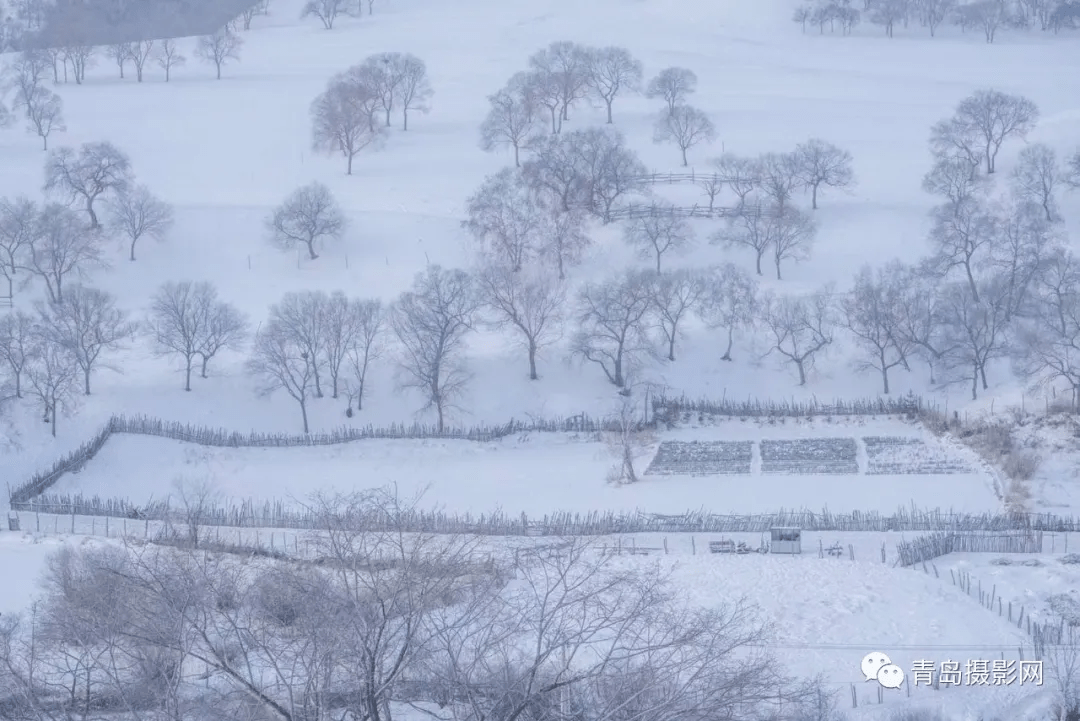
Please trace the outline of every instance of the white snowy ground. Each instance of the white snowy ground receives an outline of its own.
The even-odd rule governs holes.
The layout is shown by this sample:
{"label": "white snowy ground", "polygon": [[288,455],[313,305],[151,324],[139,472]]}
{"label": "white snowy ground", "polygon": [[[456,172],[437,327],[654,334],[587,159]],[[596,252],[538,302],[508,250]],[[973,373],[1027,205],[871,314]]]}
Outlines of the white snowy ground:
{"label": "white snowy ground", "polygon": [[[895,512],[899,507],[937,508],[966,512],[999,512],[1002,505],[995,492],[993,474],[962,448],[946,448],[918,426],[901,421],[815,422],[789,420],[775,425],[733,422],[662,432],[656,440],[746,440],[890,436],[920,438],[931,447],[969,463],[974,473],[931,475],[865,475],[865,456],[858,475],[763,475],[759,464],[750,475],[712,476],[644,476],[637,484],[614,486],[605,479],[616,458],[610,446],[593,438],[570,434],[532,433],[488,443],[442,440],[367,440],[327,447],[271,448],[210,448],[153,437],[117,435],[79,473],[65,475],[53,488],[54,492],[127,499],[137,504],[177,496],[179,482],[192,487],[208,484],[222,500],[275,499],[302,501],[315,491],[346,491],[395,485],[405,498],[422,494],[421,505],[439,507],[448,512],[480,514],[499,509],[513,516],[523,512],[533,517],[559,511],[642,511],[673,514],[699,508],[718,513],[751,513],[775,511],[782,507],[840,512],[863,511]],[[655,449],[654,445],[638,464],[644,468]]]}
{"label": "white snowy ground", "polygon": [[[850,193],[826,193],[816,216],[822,226],[812,260],[788,268],[783,283],[764,277],[764,286],[798,291],[836,280],[842,289],[860,264],[922,255],[932,199],[920,190],[920,180],[932,161],[926,147],[927,129],[974,89],[991,86],[1031,97],[1044,117],[1031,139],[1071,153],[1080,123],[1080,61],[1070,34],[1005,33],[994,46],[950,31],[932,40],[913,27],[890,41],[869,25],[850,37],[799,32],[788,0],[696,2],[674,13],[664,0],[539,0],[525,4],[480,0],[449,4],[431,0],[385,0],[372,17],[342,19],[332,32],[298,19],[299,0],[274,0],[271,17],[257,19],[245,38],[242,61],[228,66],[220,83],[183,42],[188,61],[167,84],[152,70],[143,83],[119,79],[108,61],[90,70],[85,85],[59,85],[69,131],[49,139],[53,147],[110,139],[130,154],[139,180],[176,207],[177,222],[165,243],[142,242],[137,263],[128,263],[119,244],[112,253],[113,269],[92,274],[88,281],[112,291],[138,317],[154,289],[165,280],[212,280],[257,323],[285,291],[321,288],[392,300],[428,261],[461,267],[470,263],[469,241],[459,225],[465,200],[487,175],[510,162],[507,154],[484,154],[475,146],[488,95],[526,64],[527,55],[556,39],[625,46],[644,61],[647,76],[672,63],[694,69],[701,82],[691,101],[715,118],[719,140],[690,154],[697,167],[723,150],[747,154],[785,149],[816,135],[850,149],[860,184]],[[300,414],[288,398],[257,399],[237,357],[222,358],[191,393],[183,393],[176,367],[139,344],[111,359],[124,373],[100,371],[93,392],[52,440],[29,407],[14,412],[17,445],[1,451],[5,480],[20,478],[80,442],[113,412],[139,413],[236,429],[298,431]],[[359,156],[353,177],[344,176],[342,158],[314,156],[309,148],[309,104],[331,76],[375,51],[413,51],[427,62],[435,92],[430,115],[416,115],[409,133],[393,130],[384,149]],[[474,337],[470,350],[475,378],[457,422],[503,422],[511,417],[610,412],[616,399],[597,368],[564,362],[565,347],[553,347],[541,364],[542,381],[528,382],[523,359],[503,338],[487,331]],[[756,360],[762,349],[743,341],[732,364],[718,361],[720,338],[691,324],[675,363],[655,364],[645,376],[678,394],[818,398],[874,395],[880,382],[873,374],[853,373],[843,343],[821,360],[807,387],[799,388],[791,369]],[[353,223],[343,240],[309,263],[267,245],[261,220],[290,190],[314,179],[330,185]],[[44,158],[38,140],[16,126],[0,134],[0,195],[38,194]],[[678,152],[650,141],[655,102],[632,96],[617,100],[614,122],[648,166],[659,172],[678,170]],[[372,370],[372,397],[354,423],[408,421],[422,404],[413,395],[394,392],[392,365],[386,360]],[[595,249],[570,278],[574,284],[638,262],[620,241],[615,228],[594,228]],[[751,259],[704,242],[713,225],[700,221],[697,248],[669,263],[695,265],[731,260],[747,266]],[[994,385],[978,405],[1017,403],[1020,394],[1004,366],[989,374]],[[945,403],[946,394],[929,392],[923,370],[893,373],[894,394],[913,390]],[[315,429],[344,423],[343,403],[324,398],[311,408]],[[570,130],[603,122],[601,111],[584,107],[571,113]],[[660,187],[658,195],[683,202],[700,200],[691,187]],[[1006,176],[1022,143],[1011,143],[1001,151],[1000,176]],[[1063,205],[1070,228],[1080,214],[1071,196]],[[42,293],[34,286],[15,299],[24,308]],[[952,392],[949,407],[961,409],[966,389]]]}

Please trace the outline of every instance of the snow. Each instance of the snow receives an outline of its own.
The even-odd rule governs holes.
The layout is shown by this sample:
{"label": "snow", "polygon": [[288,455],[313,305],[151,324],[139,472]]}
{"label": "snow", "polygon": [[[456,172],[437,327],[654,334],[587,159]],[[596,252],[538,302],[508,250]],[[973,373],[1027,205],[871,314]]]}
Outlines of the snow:
{"label": "snow", "polygon": [[[895,512],[899,508],[941,508],[964,512],[999,512],[1001,507],[989,473],[867,476],[865,461],[859,474],[805,476],[764,472],[759,460],[748,475],[712,476],[643,476],[639,483],[617,486],[605,480],[617,457],[610,445],[578,434],[528,433],[488,443],[462,440],[366,440],[326,447],[261,448],[211,448],[161,438],[116,434],[80,472],[64,476],[53,488],[54,492],[127,499],[137,504],[177,496],[179,482],[198,487],[206,483],[222,501],[282,499],[301,502],[317,491],[346,491],[395,485],[403,496],[452,513],[486,514],[497,508],[512,515],[538,516],[559,511],[643,511],[675,514],[702,507],[718,513],[774,512],[781,507],[842,512],[861,511]],[[801,422],[772,427],[734,421],[709,427],[678,429],[659,434],[658,440],[747,439],[760,446],[761,440],[854,437],[858,435],[897,435],[922,439],[920,429],[902,421],[881,421],[858,424]]]}
{"label": "snow", "polygon": [[[181,42],[189,61],[167,85],[152,69],[143,83],[118,79],[110,62],[90,70],[85,85],[59,85],[69,131],[49,138],[53,147],[110,139],[130,155],[139,180],[175,206],[177,223],[164,243],[142,242],[134,264],[117,244],[111,268],[89,278],[141,318],[156,286],[167,280],[211,280],[258,325],[270,304],[287,291],[321,289],[392,300],[428,262],[467,267],[473,257],[460,223],[464,201],[486,176],[511,161],[475,147],[486,98],[526,63],[528,55],[555,39],[624,46],[642,59],[649,75],[670,64],[689,66],[700,78],[692,103],[712,115],[721,135],[714,145],[690,150],[694,167],[723,151],[745,154],[786,150],[815,135],[851,150],[859,183],[850,193],[825,193],[815,217],[822,227],[812,260],[787,268],[784,282],[763,278],[764,287],[797,293],[834,280],[842,290],[860,265],[922,256],[932,199],[919,188],[931,160],[926,145],[929,128],[974,89],[992,87],[1029,96],[1042,110],[1041,124],[1028,139],[1070,154],[1080,133],[1080,60],[1073,35],[1007,32],[992,46],[947,28],[933,41],[915,27],[888,41],[867,25],[850,37],[799,32],[788,0],[696,0],[677,8],[665,0],[380,1],[373,17],[342,19],[332,32],[298,19],[299,0],[272,0],[271,16],[256,18],[238,63],[227,65],[221,82],[193,57],[191,39]],[[317,488],[365,488],[394,482],[451,511],[647,510],[749,513],[789,508],[890,511],[909,505],[976,511],[1000,510],[998,476],[971,453],[899,421],[789,422],[775,426],[733,423],[679,429],[657,440],[749,440],[892,435],[916,437],[973,467],[972,474],[873,476],[782,476],[650,477],[631,487],[612,487],[603,480],[614,459],[606,445],[587,438],[531,435],[498,443],[379,441],[316,449],[207,449],[154,438],[116,436],[80,474],[65,477],[54,490],[142,500],[169,495],[175,478],[211,479],[225,498],[303,498]],[[834,559],[680,556],[676,577],[696,603],[713,604],[746,594],[778,628],[777,648],[798,672],[826,671],[842,693],[853,682],[861,695],[855,715],[876,719],[896,705],[892,696],[880,708],[858,676],[858,660],[868,650],[883,650],[908,664],[920,655],[1012,653],[1025,639],[942,579],[873,562],[878,540],[859,546],[857,563]],[[287,397],[258,398],[237,354],[221,357],[187,394],[175,365],[138,341],[94,376],[94,393],[61,422],[56,440],[29,401],[16,405],[0,430],[0,477],[13,485],[79,444],[117,412],[238,430],[299,432],[299,410]],[[435,91],[431,114],[413,116],[407,134],[394,129],[384,150],[360,155],[349,178],[342,158],[315,156],[309,149],[308,105],[332,75],[378,51],[414,52],[426,61]],[[840,341],[817,363],[806,387],[750,338],[739,339],[731,363],[718,360],[725,338],[690,322],[674,363],[649,362],[643,377],[674,395],[809,399],[877,395],[879,378],[853,368],[850,348]],[[471,384],[455,423],[502,423],[512,418],[610,414],[620,401],[595,367],[568,362],[562,345],[541,357],[541,381],[527,380],[525,358],[505,338],[485,329],[470,341]],[[314,263],[266,244],[262,219],[290,190],[314,180],[328,184],[348,212],[350,230]],[[1030,485],[1030,510],[1078,513],[1080,452],[1071,426],[1043,427],[1024,436],[1046,458]],[[1042,555],[1043,567],[991,566],[988,558],[958,555],[936,561],[999,583],[999,593],[1042,614],[1051,597],[1080,587],[1074,569]],[[916,392],[952,414],[1043,405],[1000,364],[990,367],[991,389],[973,404],[965,387],[931,390],[924,368],[891,373],[893,394]],[[394,367],[386,358],[373,367],[366,408],[348,422],[342,399],[320,398],[310,408],[312,428],[413,421],[423,402],[394,388]],[[0,614],[26,605],[47,555],[72,538],[0,532]],[[948,706],[972,720],[988,708],[1015,721],[1041,717],[1045,697],[1017,688],[915,691],[901,702]],[[34,194],[43,181],[40,142],[17,127],[0,134],[0,195]],[[650,142],[656,102],[629,96],[615,103],[615,123],[649,167],[660,173],[679,171],[677,150]],[[570,280],[576,284],[637,262],[612,228],[596,227],[596,245]],[[694,220],[699,243],[670,265],[698,266],[731,260],[749,269],[751,258],[704,243],[712,225]],[[658,187],[659,197],[688,204],[702,200],[693,188]],[[569,129],[602,123],[601,109],[573,110]],[[998,161],[999,178],[1007,175],[1023,143],[1007,143]],[[42,292],[35,287],[16,296],[16,306],[29,309]],[[1080,221],[1080,205],[1063,202],[1067,228]],[[828,534],[825,542],[863,543],[851,534]]]}

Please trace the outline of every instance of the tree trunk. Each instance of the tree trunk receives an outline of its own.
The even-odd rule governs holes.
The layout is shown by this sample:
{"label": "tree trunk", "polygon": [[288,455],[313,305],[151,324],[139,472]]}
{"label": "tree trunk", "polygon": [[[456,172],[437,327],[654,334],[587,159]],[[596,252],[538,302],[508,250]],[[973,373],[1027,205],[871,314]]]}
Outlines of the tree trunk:
{"label": "tree trunk", "polygon": [[819,184],[815,183],[812,187],[812,207],[813,211],[818,209],[818,204],[817,200]]}
{"label": "tree trunk", "polygon": [[974,303],[978,303],[981,302],[978,292],[977,286],[974,278],[970,263],[965,261],[964,265],[967,278],[969,282],[969,286],[972,290]]}
{"label": "tree trunk", "polygon": [[656,256],[656,270],[657,274],[661,274],[661,264],[662,252],[657,249]]}
{"label": "tree trunk", "polygon": [[166,76],[165,81],[169,83],[170,77],[170,66],[167,64],[165,68]]}
{"label": "tree trunk", "polygon": [[537,350],[535,341],[533,339],[529,339],[528,346],[528,356],[530,368],[530,380],[538,380],[538,376],[536,368],[536,354]]}
{"label": "tree trunk", "polygon": [[620,388],[624,388],[625,382],[623,377],[622,360],[622,349],[620,348],[616,356],[614,363],[614,368],[613,381],[616,386]]}
{"label": "tree trunk", "polygon": [[686,148],[682,146],[681,150],[682,160],[682,166],[687,168],[688,162],[686,152]]}
{"label": "tree trunk", "polygon": [[136,261],[135,252],[135,246],[138,239],[133,239],[130,246],[130,261]]}
{"label": "tree trunk", "polygon": [[668,357],[668,361],[675,361],[676,359],[674,350],[675,346],[676,339],[675,334],[675,328],[673,325],[672,331],[668,339],[668,350],[669,348]]}
{"label": "tree trunk", "polygon": [[209,358],[205,355],[202,356],[201,371],[201,378],[208,378],[207,373],[207,366]]}
{"label": "tree trunk", "polygon": [[50,405],[51,414],[50,412],[51,436],[56,439],[57,433],[57,418],[56,405],[55,400]]}
{"label": "tree trunk", "polygon": [[732,361],[731,352],[733,344],[733,332],[734,328],[733,324],[728,326],[727,346],[721,360],[726,361]]}
{"label": "tree trunk", "polygon": [[385,115],[385,127],[391,127],[391,110],[386,108]]}
{"label": "tree trunk", "polygon": [[795,360],[799,374],[799,380],[800,378],[799,386],[806,386],[806,377],[804,365],[804,359],[800,358]]}
{"label": "tree trunk", "polygon": [[883,385],[883,394],[888,395],[890,394],[888,371],[888,367],[883,360],[881,370]]}
{"label": "tree trunk", "polygon": [[973,369],[972,400],[977,400],[978,375],[978,365],[976,364]]}
{"label": "tree trunk", "polygon": [[353,155],[350,152],[347,156],[347,175],[352,175]]}
{"label": "tree trunk", "polygon": [[441,397],[436,399],[437,423],[437,432],[440,434],[444,432],[444,411]]}
{"label": "tree trunk", "polygon": [[87,366],[83,369],[84,375],[84,394],[88,396],[91,395],[90,380],[91,370],[91,366]]}
{"label": "tree trunk", "polygon": [[306,407],[306,400],[300,400],[299,403],[301,409],[303,422],[303,432],[305,435],[309,434],[309,424],[307,412]]}
{"label": "tree trunk", "polygon": [[190,386],[192,367],[192,357],[189,355],[186,359],[185,376],[185,391],[191,391],[191,384]]}
{"label": "tree trunk", "polygon": [[761,262],[762,260],[763,252],[758,251],[756,258],[756,269],[757,275],[762,276],[763,274]]}
{"label": "tree trunk", "polygon": [[607,124],[613,124],[612,111],[612,99],[606,100],[607,118]]}
{"label": "tree trunk", "polygon": [[219,63],[217,64],[216,65],[216,79],[219,80],[221,79],[221,64]]}
{"label": "tree trunk", "polygon": [[555,107],[550,108],[552,127],[552,134],[557,134],[558,132],[556,123],[557,117],[557,108]]}
{"label": "tree trunk", "polygon": [[985,362],[983,362],[978,364],[980,378],[983,390],[988,390],[988,385],[986,377],[985,368]]}
{"label": "tree trunk", "polygon": [[43,150],[46,151],[48,150],[47,139],[47,135],[42,135],[43,143]]}
{"label": "tree trunk", "polygon": [[100,227],[99,219],[94,210],[93,205],[93,198],[87,196],[86,203],[86,210],[90,216],[91,224],[91,228],[96,228]]}
{"label": "tree trunk", "polygon": [[313,247],[314,239],[309,240],[305,241],[309,254],[311,260],[314,260],[318,258],[318,256],[315,252]]}
{"label": "tree trunk", "polygon": [[781,260],[779,257],[775,259],[776,277],[777,280],[782,280],[781,271]]}
{"label": "tree trunk", "polygon": [[520,168],[519,149],[519,145],[516,141],[513,145],[514,149],[514,153],[515,167]]}
{"label": "tree trunk", "polygon": [[408,131],[408,108],[407,106],[403,108],[403,131]]}

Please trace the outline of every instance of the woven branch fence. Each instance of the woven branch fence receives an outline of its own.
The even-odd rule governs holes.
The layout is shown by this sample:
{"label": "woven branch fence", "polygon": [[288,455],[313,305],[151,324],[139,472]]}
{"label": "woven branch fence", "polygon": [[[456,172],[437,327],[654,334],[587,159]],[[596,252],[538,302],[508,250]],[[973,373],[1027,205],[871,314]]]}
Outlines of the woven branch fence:
{"label": "woven branch fence", "polygon": [[898,565],[905,567],[930,560],[954,552],[1029,553],[1041,553],[1043,548],[1043,529],[1028,529],[1016,531],[1001,531],[993,533],[976,533],[940,532],[908,541],[897,543]]}

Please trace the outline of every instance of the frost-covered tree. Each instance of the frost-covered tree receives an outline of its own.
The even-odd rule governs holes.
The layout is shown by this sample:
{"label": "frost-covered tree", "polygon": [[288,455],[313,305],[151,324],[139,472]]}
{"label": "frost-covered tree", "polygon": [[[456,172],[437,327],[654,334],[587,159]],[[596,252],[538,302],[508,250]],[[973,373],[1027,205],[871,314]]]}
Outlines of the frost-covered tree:
{"label": "frost-covered tree", "polygon": [[[103,353],[112,353],[122,348],[124,343],[133,337],[137,329],[137,324],[128,320],[128,313],[117,307],[115,297],[99,289],[77,284],[69,288],[61,300],[39,307],[42,324],[47,334],[70,353],[82,374],[84,395],[91,395],[91,375],[98,366]],[[116,369],[105,364],[106,368]]]}
{"label": "frost-covered tree", "polygon": [[315,360],[308,349],[299,343],[293,334],[276,322],[268,322],[259,329],[254,338],[252,354],[246,365],[247,372],[257,380],[259,395],[268,396],[282,389],[297,402],[301,411],[304,433],[309,434],[308,405],[313,390],[314,368]]}
{"label": "frost-covered tree", "polygon": [[756,319],[759,304],[757,283],[755,279],[733,264],[728,263],[708,269],[704,280],[706,291],[696,312],[711,328],[722,328],[726,330],[727,340],[724,353],[720,359],[726,361],[732,361],[731,353],[736,332],[753,327]]}
{"label": "frost-covered tree", "polygon": [[379,101],[379,95],[367,71],[359,65],[331,79],[326,90],[314,100],[311,107],[313,147],[317,152],[340,153],[347,159],[347,174],[352,175],[353,158],[366,147],[377,147],[383,137],[384,127],[374,120]]}
{"label": "frost-covered tree", "polygon": [[129,245],[129,260],[135,261],[135,248],[138,241],[145,236],[159,241],[163,239],[173,224],[173,211],[170,205],[153,195],[146,186],[139,185],[131,189],[126,189],[118,193],[108,205],[111,226],[121,232]]}
{"label": "frost-covered tree", "polygon": [[533,70],[524,75],[525,91],[537,106],[545,109],[550,117],[551,134],[559,134],[562,129],[562,116],[561,112],[563,97],[562,86],[556,76],[547,73]]}
{"label": "frost-covered tree", "polygon": [[954,13],[956,6],[956,0],[917,0],[916,7],[921,21],[929,30],[931,37],[935,36],[940,25]]}
{"label": "frost-covered tree", "polygon": [[505,168],[488,178],[467,202],[468,219],[462,224],[478,242],[482,253],[486,258],[517,271],[539,252],[547,226],[545,217],[549,212],[537,200],[519,171],[513,168]]}
{"label": "frost-covered tree", "polygon": [[206,377],[207,363],[222,347],[240,351],[247,334],[247,324],[242,314],[233,306],[219,299],[216,287],[207,282],[182,281],[165,283],[158,290],[152,300],[149,318],[145,326],[159,354],[179,356],[184,364],[185,379],[184,390],[191,391],[191,376],[195,360],[202,358],[202,377]]}
{"label": "frost-covered tree", "polygon": [[789,207],[781,212],[777,212],[772,219],[773,237],[771,248],[775,267],[777,280],[781,280],[781,264],[786,260],[799,261],[808,259],[812,250],[817,230],[816,224],[806,213],[795,207]]}
{"label": "frost-covered tree", "polygon": [[479,288],[488,317],[487,324],[498,330],[510,330],[527,354],[530,380],[538,380],[537,363],[538,353],[561,339],[566,301],[566,285],[549,269],[533,265],[523,269],[514,269],[504,264],[492,263],[485,266],[477,275]]}
{"label": "frost-covered tree", "polygon": [[414,55],[406,54],[395,54],[392,64],[392,72],[400,79],[400,83],[398,92],[403,124],[402,129],[406,132],[409,128],[409,111],[428,112],[430,108],[429,102],[434,92],[431,86],[424,61]]}
{"label": "frost-covered tree", "polygon": [[454,409],[470,377],[463,357],[466,336],[474,329],[483,300],[474,278],[462,270],[448,270],[433,264],[414,279],[413,287],[401,295],[391,310],[390,323],[400,344],[398,386],[417,390],[425,400],[425,409],[434,409],[437,417],[437,431],[443,432],[448,414]]}
{"label": "frost-covered tree", "polygon": [[761,170],[756,159],[729,153],[725,153],[718,158],[713,163],[717,173],[723,182],[735,195],[738,199],[737,208],[743,208],[746,204],[746,197],[759,188],[761,183]]}
{"label": "frost-covered tree", "polygon": [[588,283],[579,291],[577,299],[578,329],[573,338],[572,351],[575,356],[600,366],[608,380],[618,388],[625,389],[630,375],[645,355],[655,352],[648,336],[648,317],[653,305],[651,290],[651,272],[630,272],[596,283]]}
{"label": "frost-covered tree", "polygon": [[994,174],[997,154],[1005,141],[1013,137],[1024,139],[1039,119],[1038,107],[1029,99],[990,89],[977,91],[959,104],[953,117],[947,124],[948,134],[956,136],[952,143],[959,147],[975,149],[980,153],[987,174]]}
{"label": "frost-covered tree", "polygon": [[280,332],[288,335],[290,343],[303,349],[311,366],[311,379],[314,396],[318,398],[323,397],[322,372],[326,367],[327,358],[325,354],[327,327],[325,318],[330,299],[324,291],[287,292],[279,302],[271,306],[268,316],[268,322],[278,328]]}
{"label": "frost-covered tree", "polygon": [[850,153],[827,142],[815,138],[797,146],[795,151],[798,161],[800,179],[805,188],[812,193],[812,209],[817,210],[819,190],[822,186],[845,189],[854,185],[855,179],[851,165],[852,157]]}
{"label": "frost-covered tree", "polygon": [[149,59],[154,55],[156,48],[156,42],[153,40],[141,40],[130,43],[129,48],[129,58],[135,68],[136,72],[137,82],[143,82],[144,70]]}
{"label": "frost-covered tree", "polygon": [[1080,189],[1080,151],[1077,151],[1068,161],[1064,176],[1065,183],[1073,189]]}
{"label": "frost-covered tree", "polygon": [[716,138],[715,127],[707,115],[699,109],[686,105],[678,105],[663,113],[655,120],[653,139],[655,143],[672,143],[680,149],[684,168],[688,165],[687,150],[703,142],[710,142]]}
{"label": "frost-covered tree", "polygon": [[243,40],[230,29],[225,27],[212,34],[200,36],[197,41],[195,52],[196,56],[208,63],[214,65],[216,70],[216,79],[220,80],[222,68],[232,60],[239,61]]}
{"label": "frost-covered tree", "polygon": [[29,132],[34,133],[43,140],[43,150],[48,150],[48,138],[55,131],[66,131],[66,126],[63,116],[63,107],[61,98],[56,94],[42,87],[25,105],[28,122],[27,128]]}
{"label": "frost-covered tree", "polygon": [[1066,383],[1071,391],[1073,409],[1080,408],[1080,260],[1070,251],[1064,250],[1057,253],[1048,264],[1034,292],[1033,314],[1019,325],[1011,352],[1014,369],[1018,375],[1035,386],[1051,387],[1062,382]]}
{"label": "frost-covered tree", "polygon": [[896,23],[905,21],[910,4],[910,0],[872,0],[870,7],[870,21],[883,27],[887,36],[892,39]]}
{"label": "frost-covered tree", "polygon": [[90,269],[104,266],[99,234],[86,227],[76,212],[61,204],[51,203],[42,208],[37,225],[38,229],[31,247],[28,270],[44,281],[50,302],[61,303],[64,297],[64,283],[71,277],[80,278]]}
{"label": "frost-covered tree", "polygon": [[1055,192],[1062,176],[1054,150],[1045,144],[1038,143],[1029,145],[1022,150],[1010,175],[1010,182],[1013,195],[1020,201],[1034,203],[1043,209],[1047,221],[1054,221],[1059,219],[1057,211]]}
{"label": "frost-covered tree", "polygon": [[120,79],[125,79],[124,71],[127,64],[131,59],[131,46],[127,43],[118,43],[107,46],[106,51],[108,56],[118,66]]}
{"label": "frost-covered tree", "polygon": [[308,0],[304,5],[301,14],[301,19],[312,16],[317,17],[321,22],[324,28],[328,30],[332,29],[335,21],[339,16],[347,11],[347,5],[346,0]]}
{"label": "frost-covered tree", "polygon": [[299,244],[305,246],[311,260],[317,259],[316,246],[320,245],[327,239],[339,239],[346,226],[345,216],[327,186],[314,182],[293,191],[266,221],[271,241],[277,246],[287,250]]}
{"label": "frost-covered tree", "polygon": [[988,44],[992,44],[996,38],[997,31],[1010,20],[1010,7],[1001,0],[974,0],[974,2],[961,3],[956,7],[955,16],[957,23],[963,27],[977,27],[983,30],[985,39]]}
{"label": "frost-covered tree", "polygon": [[1008,357],[1010,324],[1007,319],[1006,287],[1001,278],[993,275],[978,280],[975,286],[962,281],[947,284],[941,291],[942,324],[944,336],[950,340],[951,352],[946,359],[948,370],[955,380],[971,379],[972,400],[977,400],[979,387],[988,390],[986,367],[991,361]]}
{"label": "frost-covered tree", "polygon": [[923,179],[922,187],[926,192],[944,197],[950,204],[957,206],[969,201],[984,198],[990,188],[989,177],[979,172],[973,172],[973,166],[969,160],[961,156],[953,155],[939,158]]}
{"label": "frost-covered tree", "polygon": [[958,204],[949,204],[935,209],[933,216],[934,220],[930,234],[933,264],[941,274],[947,275],[954,271],[961,271],[972,293],[975,301],[979,301],[977,278],[980,271],[989,260],[990,250],[1000,231],[999,219],[982,203],[976,200],[968,200]]}
{"label": "frost-covered tree", "polygon": [[77,153],[68,146],[52,151],[45,167],[45,188],[48,192],[53,190],[66,194],[71,202],[81,201],[90,219],[91,227],[96,229],[100,224],[93,205],[97,199],[126,190],[133,180],[128,156],[109,142],[92,142],[83,144]]}
{"label": "frost-covered tree", "polygon": [[989,252],[988,270],[997,275],[1004,287],[1005,321],[1010,322],[1017,316],[1029,316],[1033,311],[1031,304],[1031,289],[1037,285],[1053,259],[1061,253],[1066,245],[1064,235],[1054,223],[1046,219],[1043,207],[1038,203],[1021,201],[1006,205],[998,215],[998,232],[992,239]]}
{"label": "frost-covered tree", "polygon": [[23,396],[22,380],[33,351],[35,327],[35,318],[19,309],[0,317],[0,360],[7,368],[13,387],[14,396],[20,400]]}
{"label": "frost-covered tree", "polygon": [[569,110],[577,101],[586,98],[589,89],[588,82],[592,50],[586,47],[569,41],[557,41],[531,55],[528,62],[531,72],[546,79],[557,91],[559,121],[569,120]]}
{"label": "frost-covered tree", "polygon": [[384,307],[379,300],[350,300],[350,311],[357,330],[352,342],[347,349],[347,359],[351,373],[345,384],[349,399],[349,405],[345,413],[350,413],[354,401],[358,410],[362,410],[363,399],[368,388],[368,371],[371,363],[382,356],[385,345],[383,341],[386,327],[386,315]]}
{"label": "frost-covered tree", "polygon": [[768,335],[769,350],[766,355],[776,353],[795,366],[798,372],[800,386],[807,385],[807,371],[812,369],[819,354],[828,348],[833,342],[836,322],[833,306],[833,291],[827,287],[807,295],[766,295],[762,300],[761,322]]}
{"label": "frost-covered tree", "polygon": [[530,93],[526,75],[518,72],[505,87],[487,98],[491,107],[480,129],[480,148],[489,152],[500,147],[512,147],[514,152],[515,167],[520,167],[520,152],[530,138],[540,127],[537,105]]}
{"label": "frost-covered tree", "polygon": [[28,269],[33,246],[39,235],[41,228],[40,223],[41,217],[39,208],[35,202],[21,195],[13,200],[6,198],[0,199],[0,273],[7,281],[7,295],[9,299],[14,297],[15,280],[21,271]]}
{"label": "frost-covered tree", "polygon": [[640,258],[647,260],[655,260],[655,271],[660,274],[662,257],[668,253],[679,253],[688,250],[693,240],[693,233],[687,221],[676,214],[676,207],[670,206],[652,205],[647,214],[627,220],[623,225],[623,237],[625,242],[637,251]]}
{"label": "frost-covered tree", "polygon": [[542,219],[544,223],[541,234],[542,244],[539,250],[541,257],[549,261],[556,269],[560,280],[565,279],[567,267],[580,262],[584,252],[591,244],[591,239],[587,231],[584,214],[578,210],[562,211],[558,209],[548,208]]}
{"label": "frost-covered tree", "polygon": [[364,343],[365,324],[370,320],[370,308],[362,301],[348,298],[342,291],[334,291],[327,298],[321,313],[321,346],[320,353],[331,383],[331,397],[337,399],[341,390],[348,388],[348,382],[343,372],[350,355],[355,352],[359,344]]}
{"label": "frost-covered tree", "polygon": [[676,343],[683,335],[683,321],[689,314],[698,311],[709,290],[706,274],[695,269],[681,268],[663,274],[657,273],[651,279],[652,314],[655,325],[659,330],[665,344],[667,361],[676,361],[675,349]]}
{"label": "frost-covered tree", "polygon": [[927,364],[932,384],[936,382],[935,371],[944,366],[952,351],[952,342],[944,330],[944,308],[940,291],[940,275],[927,265],[911,266],[895,260],[886,264],[881,271],[884,283],[892,290],[890,300],[896,312],[897,347],[904,350],[903,366],[909,370],[912,358],[919,358]]}
{"label": "frost-covered tree", "polygon": [[163,39],[157,45],[155,53],[155,59],[157,63],[165,72],[165,81],[170,82],[172,69],[186,64],[186,58],[180,53],[175,40],[171,39]]}
{"label": "frost-covered tree", "polygon": [[872,370],[880,374],[884,394],[890,394],[889,371],[893,368],[903,365],[912,348],[900,332],[900,308],[894,301],[899,290],[890,284],[897,276],[880,270],[876,273],[868,264],[858,271],[852,289],[840,299],[840,324],[850,333],[859,352],[854,362],[857,370]]}
{"label": "frost-covered tree", "polygon": [[589,91],[605,105],[608,125],[613,123],[612,106],[615,98],[622,94],[640,92],[643,75],[642,63],[624,48],[609,46],[590,51],[586,80]]}
{"label": "frost-covered tree", "polygon": [[668,113],[672,113],[677,106],[685,104],[687,97],[695,92],[697,87],[697,75],[689,69],[678,67],[670,67],[662,70],[648,82],[645,92],[645,96],[650,99],[662,99],[666,104]]}
{"label": "frost-covered tree", "polygon": [[61,412],[70,411],[75,406],[78,390],[79,370],[74,358],[69,350],[54,340],[50,334],[43,332],[40,326],[36,326],[30,358],[25,370],[31,395],[38,399],[43,409],[43,420],[51,425],[51,434],[55,438],[57,434],[58,417]]}
{"label": "frost-covered tree", "polygon": [[802,168],[799,157],[793,153],[766,153],[758,157],[755,163],[758,190],[776,206],[777,211],[782,212],[788,208],[795,192],[802,184],[801,174]]}

